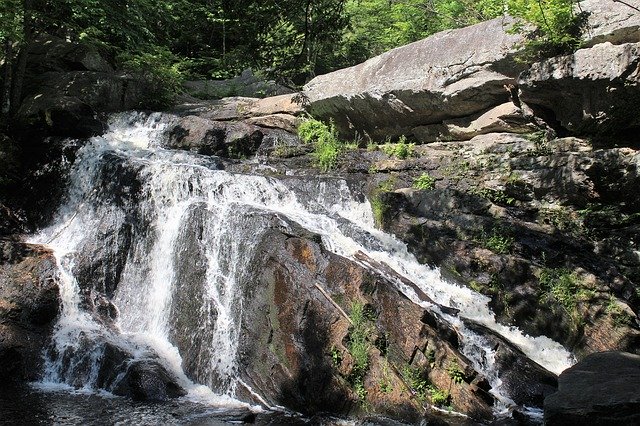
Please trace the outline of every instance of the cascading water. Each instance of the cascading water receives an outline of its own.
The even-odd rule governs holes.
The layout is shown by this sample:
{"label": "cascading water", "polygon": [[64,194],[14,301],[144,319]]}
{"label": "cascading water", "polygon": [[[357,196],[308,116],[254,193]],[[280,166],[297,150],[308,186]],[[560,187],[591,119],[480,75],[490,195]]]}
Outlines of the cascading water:
{"label": "cascading water", "polygon": [[[514,328],[498,324],[488,306],[488,298],[442,279],[438,271],[419,264],[402,242],[376,229],[368,202],[350,191],[344,180],[288,177],[277,178],[220,171],[216,159],[157,148],[170,118],[160,115],[127,114],[114,117],[109,134],[91,139],[80,151],[72,172],[69,194],[56,223],[31,240],[53,246],[59,263],[63,310],[54,335],[54,347],[47,353],[45,381],[94,388],[99,387],[99,362],[108,344],[123,348],[136,359],[155,359],[175,375],[193,397],[206,397],[218,404],[232,404],[238,380],[236,360],[242,314],[242,285],[255,249],[274,214],[280,215],[321,236],[326,249],[359,262],[355,253],[362,252],[371,259],[387,264],[398,274],[416,284],[434,303],[459,308],[459,316],[439,313],[457,329],[462,339],[463,352],[490,381],[502,409],[511,400],[500,392],[499,373],[493,365],[493,351],[483,337],[466,328],[460,317],[468,318],[491,329],[517,345],[532,359],[557,374],[572,364],[571,355],[558,344],[545,337],[530,338]],[[119,312],[115,330],[106,327],[80,307],[88,283],[78,284],[77,266],[96,253],[102,254],[101,240],[124,262],[118,269],[113,301]],[[395,277],[389,277],[410,299],[424,307],[438,311],[438,306],[419,298],[414,290]],[[208,386],[196,385],[183,373],[183,366],[195,382]],[[129,182],[112,182],[124,175]]]}

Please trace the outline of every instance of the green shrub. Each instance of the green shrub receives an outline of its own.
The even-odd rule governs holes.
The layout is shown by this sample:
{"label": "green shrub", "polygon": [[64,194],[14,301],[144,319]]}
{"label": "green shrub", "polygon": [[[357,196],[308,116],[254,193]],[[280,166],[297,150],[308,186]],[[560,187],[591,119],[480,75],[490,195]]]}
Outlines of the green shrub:
{"label": "green shrub", "polygon": [[431,401],[433,405],[440,407],[444,406],[448,404],[450,400],[450,396],[449,392],[440,389],[433,385],[429,385],[428,389]]}
{"label": "green shrub", "polygon": [[384,218],[388,207],[381,199],[379,195],[375,195],[370,202],[374,219],[375,225],[381,228],[384,223]]}
{"label": "green shrub", "polygon": [[118,55],[118,62],[126,69],[143,75],[152,83],[157,93],[156,97],[147,99],[151,106],[156,106],[161,107],[170,104],[181,89],[184,77],[178,57],[172,53],[167,48],[161,47],[155,47],[154,50],[147,52],[125,52]]}
{"label": "green shrub", "polygon": [[345,144],[339,140],[335,126],[332,122],[328,125],[318,120],[313,119],[303,120],[298,127],[298,134],[302,141],[314,144],[314,150],[313,155],[316,165],[326,172],[336,167],[339,155],[345,147]]}
{"label": "green shrub", "polygon": [[533,31],[528,30],[521,24],[515,24],[513,31],[520,32],[525,32],[528,39],[521,54],[521,60],[531,62],[544,58],[573,52],[579,48],[583,31],[587,22],[588,13],[583,12],[576,14],[573,9],[577,1],[571,0],[507,0],[508,9],[510,14],[532,24],[536,27]]}
{"label": "green shrub", "polygon": [[413,185],[414,188],[422,190],[429,190],[434,188],[435,186],[436,179],[427,173],[424,173],[414,180]]}

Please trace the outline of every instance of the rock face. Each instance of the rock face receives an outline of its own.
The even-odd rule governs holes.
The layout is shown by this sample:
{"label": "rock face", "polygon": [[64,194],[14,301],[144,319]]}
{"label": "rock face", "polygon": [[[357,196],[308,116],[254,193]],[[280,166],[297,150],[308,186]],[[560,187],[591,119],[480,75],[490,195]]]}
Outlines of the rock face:
{"label": "rock face", "polygon": [[518,43],[522,42],[521,36],[506,32],[513,22],[503,17],[461,29],[442,32],[417,42],[392,50],[356,66],[316,77],[305,86],[303,92],[308,102],[308,111],[314,116],[324,119],[333,118],[342,133],[352,136],[356,132],[378,139],[412,134],[413,128],[482,112],[509,100],[509,93],[504,86],[515,83],[515,78],[523,68],[515,62],[513,57]]}
{"label": "rock face", "polygon": [[640,95],[638,64],[640,60],[640,44],[634,43],[616,45],[606,42],[587,49],[582,49],[571,55],[553,58],[532,65],[530,69],[522,73],[518,80],[521,101],[533,107],[542,107],[546,110],[551,111],[563,127],[577,134],[635,134],[640,123],[637,102]]}
{"label": "rock face", "polygon": [[58,286],[55,277],[56,272],[55,259],[50,251],[41,247],[12,241],[0,240],[0,376],[5,380],[33,380],[37,378],[42,361],[41,355],[47,341],[49,332],[57,316],[59,308]]}
{"label": "rock face", "polygon": [[[266,234],[259,247],[254,266],[257,279],[245,289],[243,331],[240,347],[240,372],[242,379],[271,404],[283,405],[308,414],[326,411],[353,415],[361,410],[361,402],[372,412],[416,422],[424,413],[423,404],[429,402],[451,406],[475,419],[492,419],[493,398],[489,393],[490,387],[485,378],[474,370],[469,361],[460,353],[457,333],[436,315],[419,307],[402,295],[390,281],[362,266],[325,251],[316,237],[293,226],[287,229],[274,229]],[[369,351],[366,371],[359,375],[350,343],[355,329],[349,316],[358,303],[367,311]],[[438,403],[426,389],[427,384],[445,395]],[[514,386],[525,386],[532,377],[522,375]],[[454,364],[461,378],[453,381],[450,371]],[[535,401],[529,397],[527,403],[541,405],[542,398]],[[555,376],[547,372],[552,390]],[[527,371],[526,361],[522,361],[522,371]],[[364,263],[372,261],[361,255]]]}
{"label": "rock face", "polygon": [[579,10],[584,10],[589,12],[584,47],[591,47],[599,43],[609,42],[613,44],[634,43],[640,42],[640,16],[636,10],[628,5],[621,1],[609,1],[605,2],[597,0],[586,0],[579,3]]}
{"label": "rock face", "polygon": [[102,119],[102,114],[149,106],[162,90],[142,78],[120,72],[114,72],[110,64],[95,51],[87,47],[48,36],[35,40],[29,48],[22,101],[12,125],[13,131],[26,137],[38,138],[44,135],[55,135],[69,137],[87,137],[102,133],[105,128]]}
{"label": "rock face", "polygon": [[560,375],[558,392],[546,398],[544,402],[544,420],[546,425],[562,425],[566,424],[585,425],[595,424],[602,425],[637,425],[640,421],[640,356],[622,352],[606,352],[592,354]]}

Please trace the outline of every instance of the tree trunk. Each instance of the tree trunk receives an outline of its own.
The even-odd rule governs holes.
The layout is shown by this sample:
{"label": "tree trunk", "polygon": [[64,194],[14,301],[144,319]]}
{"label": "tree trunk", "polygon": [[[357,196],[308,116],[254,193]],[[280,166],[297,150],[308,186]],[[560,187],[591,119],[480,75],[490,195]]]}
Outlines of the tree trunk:
{"label": "tree trunk", "polygon": [[23,27],[23,31],[24,37],[23,44],[18,55],[17,61],[13,75],[13,87],[11,96],[10,111],[11,115],[16,112],[22,100],[22,93],[28,56],[28,51],[33,40],[33,27],[31,11],[32,11],[32,0],[24,0],[23,3],[24,10]]}
{"label": "tree trunk", "polygon": [[13,44],[11,40],[7,39],[4,44],[4,51],[5,65],[2,91],[0,97],[2,103],[0,111],[0,117],[5,118],[9,113],[11,106],[12,80],[13,60]]}

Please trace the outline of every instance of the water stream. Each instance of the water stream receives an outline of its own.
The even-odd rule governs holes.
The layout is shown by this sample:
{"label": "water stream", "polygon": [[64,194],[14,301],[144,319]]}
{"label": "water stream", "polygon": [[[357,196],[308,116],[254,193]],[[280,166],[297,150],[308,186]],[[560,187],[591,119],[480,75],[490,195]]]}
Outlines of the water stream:
{"label": "water stream", "polygon": [[[276,213],[321,236],[326,249],[354,260],[357,252],[390,266],[396,273],[413,282],[436,303],[461,310],[458,317],[440,313],[462,336],[462,351],[489,380],[498,400],[497,411],[511,405],[509,397],[501,392],[499,373],[494,366],[492,349],[483,337],[466,328],[460,317],[469,318],[492,329],[518,346],[533,360],[557,374],[572,364],[572,356],[559,344],[545,337],[531,338],[515,328],[498,324],[488,306],[489,298],[442,279],[438,270],[420,264],[401,241],[375,228],[370,205],[361,195],[352,192],[344,180],[294,176],[274,177],[220,171],[217,159],[160,148],[163,131],[172,119],[163,115],[131,113],[113,117],[109,133],[92,139],[80,150],[72,171],[68,194],[54,224],[30,239],[53,247],[58,261],[63,311],[55,330],[54,348],[47,352],[43,383],[97,389],[100,374],[97,361],[110,344],[124,349],[136,359],[154,359],[178,377],[189,398],[221,406],[247,407],[235,399],[238,383],[236,359],[242,314],[242,285],[257,244]],[[81,308],[81,293],[88,290],[78,283],[78,265],[91,263],[91,256],[106,255],[118,260],[117,274],[105,258],[101,272],[112,275],[117,284],[113,300],[118,312],[116,327],[107,327]],[[412,301],[437,312],[438,308],[420,299],[410,287],[393,277],[389,277]],[[173,343],[182,339],[199,348],[197,353],[181,354]],[[185,363],[193,366],[190,380],[181,369]],[[184,283],[201,283],[187,289]]]}

